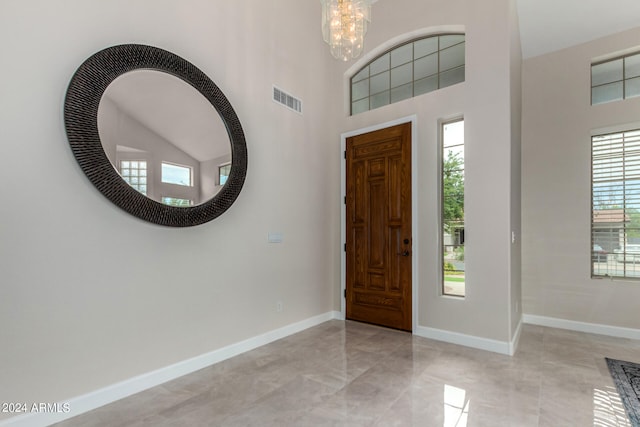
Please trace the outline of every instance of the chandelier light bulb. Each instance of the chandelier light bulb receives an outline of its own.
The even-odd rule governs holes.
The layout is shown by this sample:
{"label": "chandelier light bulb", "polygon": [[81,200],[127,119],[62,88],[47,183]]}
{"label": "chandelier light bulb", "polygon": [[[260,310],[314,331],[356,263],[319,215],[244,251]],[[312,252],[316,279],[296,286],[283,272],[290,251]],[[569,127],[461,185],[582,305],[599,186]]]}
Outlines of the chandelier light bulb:
{"label": "chandelier light bulb", "polygon": [[330,47],[331,54],[336,58],[346,61],[357,57],[362,53],[364,44],[364,37],[367,31],[369,23],[371,19],[371,6],[372,0],[321,0],[322,8],[322,27],[323,39]]}

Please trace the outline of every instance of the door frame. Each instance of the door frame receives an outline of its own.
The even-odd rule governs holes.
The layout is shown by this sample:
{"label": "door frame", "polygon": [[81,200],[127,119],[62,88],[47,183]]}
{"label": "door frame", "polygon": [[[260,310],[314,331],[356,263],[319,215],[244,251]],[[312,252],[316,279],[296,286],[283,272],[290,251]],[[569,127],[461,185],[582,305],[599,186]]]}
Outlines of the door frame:
{"label": "door frame", "polygon": [[387,122],[366,127],[347,132],[341,134],[341,147],[340,151],[341,165],[341,277],[340,299],[341,303],[341,318],[346,319],[346,302],[344,297],[346,290],[346,253],[344,249],[346,242],[346,206],[344,202],[346,195],[346,159],[344,154],[346,150],[346,140],[350,137],[407,123],[411,123],[411,198],[412,224],[412,303],[412,333],[415,334],[418,326],[418,296],[419,258],[419,241],[417,237],[418,226],[417,167],[417,143],[418,139],[417,130],[417,115],[411,115]]}

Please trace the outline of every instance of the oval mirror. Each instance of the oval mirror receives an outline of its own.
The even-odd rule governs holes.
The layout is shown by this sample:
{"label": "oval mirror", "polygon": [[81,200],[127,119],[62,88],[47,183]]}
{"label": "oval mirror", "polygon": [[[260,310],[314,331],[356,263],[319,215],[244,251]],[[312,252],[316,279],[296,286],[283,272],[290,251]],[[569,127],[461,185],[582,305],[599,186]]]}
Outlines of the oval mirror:
{"label": "oval mirror", "polygon": [[176,55],[158,48],[142,45],[123,45],[107,48],[93,55],[80,66],[71,80],[65,101],[65,126],[72,151],[81,168],[89,179],[104,195],[121,208],[138,217],[157,224],[180,227],[197,225],[212,220],[226,211],[237,198],[245,180],[247,164],[246,144],[241,124],[229,102],[220,89],[198,68]]}

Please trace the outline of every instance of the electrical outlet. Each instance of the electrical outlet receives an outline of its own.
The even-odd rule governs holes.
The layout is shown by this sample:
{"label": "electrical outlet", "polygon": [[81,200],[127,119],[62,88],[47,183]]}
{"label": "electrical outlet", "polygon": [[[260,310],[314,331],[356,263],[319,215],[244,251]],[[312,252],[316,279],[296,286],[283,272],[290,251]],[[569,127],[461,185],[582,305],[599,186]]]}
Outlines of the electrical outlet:
{"label": "electrical outlet", "polygon": [[283,310],[283,302],[281,301],[277,301],[276,304],[276,312],[282,312]]}

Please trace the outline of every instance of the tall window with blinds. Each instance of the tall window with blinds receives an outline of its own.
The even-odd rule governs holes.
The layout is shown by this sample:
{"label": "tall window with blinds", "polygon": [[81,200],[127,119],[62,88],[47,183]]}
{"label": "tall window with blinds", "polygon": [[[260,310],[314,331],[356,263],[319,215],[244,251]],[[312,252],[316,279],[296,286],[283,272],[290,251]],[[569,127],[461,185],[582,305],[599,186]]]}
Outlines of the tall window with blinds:
{"label": "tall window with blinds", "polygon": [[592,206],[591,229],[591,277],[604,277],[634,279],[640,279],[640,130],[592,136]]}

